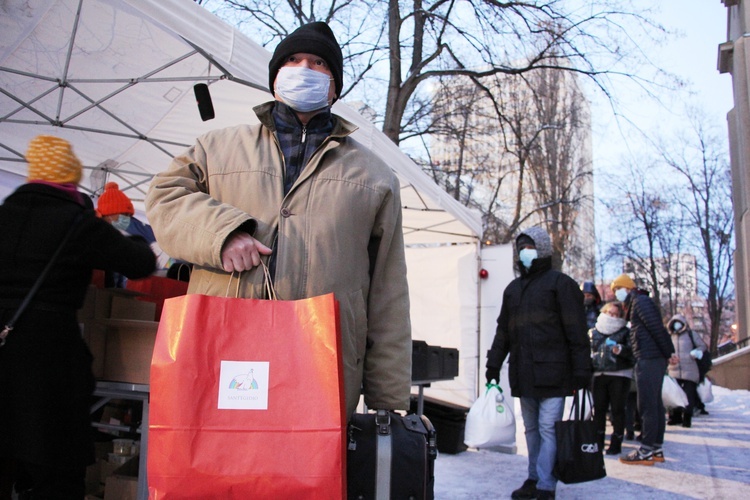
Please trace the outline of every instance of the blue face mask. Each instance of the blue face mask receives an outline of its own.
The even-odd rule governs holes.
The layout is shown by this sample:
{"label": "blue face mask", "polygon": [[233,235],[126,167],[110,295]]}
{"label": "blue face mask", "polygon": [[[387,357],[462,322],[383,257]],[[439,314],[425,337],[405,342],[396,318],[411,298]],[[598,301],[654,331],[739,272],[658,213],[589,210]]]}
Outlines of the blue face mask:
{"label": "blue face mask", "polygon": [[523,264],[527,269],[531,267],[532,263],[538,256],[537,249],[524,248],[519,253],[519,258]]}
{"label": "blue face mask", "polygon": [[678,331],[682,329],[683,325],[680,321],[676,321],[674,322],[673,323],[673,331]]}
{"label": "blue face mask", "polygon": [[278,73],[275,85],[275,93],[280,97],[282,101],[293,109],[300,112],[309,112],[327,107],[330,82],[332,78],[325,74],[305,67],[281,67]]}
{"label": "blue face mask", "polygon": [[121,231],[126,231],[130,223],[131,217],[126,215],[120,214],[116,220],[111,223],[117,229]]}

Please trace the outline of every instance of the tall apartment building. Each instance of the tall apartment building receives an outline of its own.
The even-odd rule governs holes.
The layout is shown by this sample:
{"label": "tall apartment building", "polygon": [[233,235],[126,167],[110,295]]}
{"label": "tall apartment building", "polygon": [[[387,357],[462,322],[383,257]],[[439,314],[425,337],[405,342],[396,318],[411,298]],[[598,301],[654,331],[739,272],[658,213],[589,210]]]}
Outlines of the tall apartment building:
{"label": "tall apartment building", "polygon": [[[697,260],[695,255],[682,253],[663,258],[657,258],[655,269],[658,286],[659,300],[666,320],[675,313],[684,314],[694,330],[701,334],[707,334],[707,325],[705,324],[706,304],[705,298],[698,295],[698,279]],[[652,284],[646,278],[643,266],[638,261],[627,258],[623,260],[623,271],[633,277],[639,287],[648,290],[652,289]]]}
{"label": "tall apartment building", "polygon": [[443,80],[433,102],[433,132],[431,145],[432,175],[457,199],[482,212],[486,226],[485,240],[490,243],[508,243],[523,228],[539,224],[549,231],[563,270],[579,281],[593,280],[595,267],[594,201],[590,105],[581,88],[576,73],[558,70],[537,70],[521,76],[502,75],[483,80],[480,87],[468,79],[459,77]]}

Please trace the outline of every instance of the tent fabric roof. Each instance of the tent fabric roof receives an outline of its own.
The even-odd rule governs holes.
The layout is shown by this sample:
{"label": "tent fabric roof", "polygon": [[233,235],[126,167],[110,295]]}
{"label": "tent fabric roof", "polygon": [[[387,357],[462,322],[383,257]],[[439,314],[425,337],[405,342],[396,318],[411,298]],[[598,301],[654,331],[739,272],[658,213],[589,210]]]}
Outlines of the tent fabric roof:
{"label": "tent fabric roof", "polygon": [[[170,158],[194,142],[194,138],[212,129],[257,121],[251,107],[273,98],[267,89],[268,51],[190,0],[5,0],[0,25],[0,198],[25,181],[26,166],[23,156],[29,141],[38,134],[58,135],[70,141],[86,168],[81,186],[92,195],[100,194],[106,181],[117,181],[142,214],[142,201],[152,176],[168,166]],[[334,111],[361,127],[354,136],[390,164],[401,180],[406,244],[475,243],[483,232],[480,217],[447,195],[380,131],[345,104],[336,103]],[[198,82],[209,83],[216,115],[214,120],[201,122],[192,88]]]}

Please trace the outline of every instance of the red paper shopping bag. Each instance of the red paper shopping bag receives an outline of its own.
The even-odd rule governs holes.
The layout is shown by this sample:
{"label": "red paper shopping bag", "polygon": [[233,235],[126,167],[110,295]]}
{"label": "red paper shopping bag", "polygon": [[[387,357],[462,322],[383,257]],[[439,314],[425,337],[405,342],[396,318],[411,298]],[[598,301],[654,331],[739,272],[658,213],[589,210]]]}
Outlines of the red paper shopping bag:
{"label": "red paper shopping bag", "polygon": [[192,295],[166,299],[157,336],[151,368],[148,449],[148,479],[150,498],[285,499],[342,499],[345,493],[344,431],[346,423],[343,401],[342,374],[337,308],[333,294],[295,301],[276,301]]}

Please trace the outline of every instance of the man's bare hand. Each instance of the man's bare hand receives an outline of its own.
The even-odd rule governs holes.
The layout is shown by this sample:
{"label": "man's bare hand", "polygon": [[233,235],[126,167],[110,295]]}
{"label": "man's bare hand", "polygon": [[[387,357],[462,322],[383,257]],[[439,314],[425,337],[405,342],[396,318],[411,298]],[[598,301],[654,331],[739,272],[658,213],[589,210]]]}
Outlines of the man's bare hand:
{"label": "man's bare hand", "polygon": [[261,261],[261,255],[270,255],[272,250],[250,235],[242,231],[238,231],[231,234],[225,243],[221,253],[222,264],[223,268],[226,272],[245,271],[249,270],[260,265]]}

